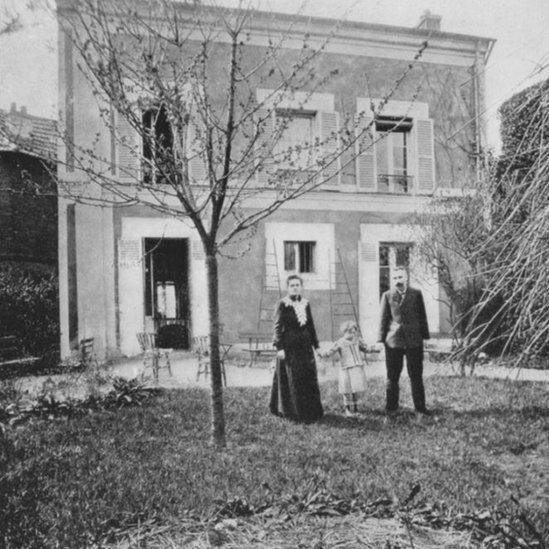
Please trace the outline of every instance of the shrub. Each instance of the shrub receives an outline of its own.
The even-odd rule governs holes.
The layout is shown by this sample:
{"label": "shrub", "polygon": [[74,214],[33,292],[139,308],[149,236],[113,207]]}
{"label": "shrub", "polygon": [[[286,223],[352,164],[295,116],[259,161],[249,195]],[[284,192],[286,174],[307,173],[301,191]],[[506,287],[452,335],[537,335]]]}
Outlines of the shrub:
{"label": "shrub", "polygon": [[20,341],[23,353],[35,356],[39,356],[48,361],[56,360],[59,337],[58,288],[57,274],[52,267],[37,266],[23,266],[12,264],[5,264],[0,266],[0,335],[16,335]]}

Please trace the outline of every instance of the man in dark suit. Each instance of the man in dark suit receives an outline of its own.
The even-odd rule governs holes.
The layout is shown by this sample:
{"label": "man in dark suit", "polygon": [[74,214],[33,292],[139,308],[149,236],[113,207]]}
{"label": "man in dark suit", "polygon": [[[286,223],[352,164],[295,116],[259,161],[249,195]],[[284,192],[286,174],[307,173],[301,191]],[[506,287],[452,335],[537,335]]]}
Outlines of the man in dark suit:
{"label": "man in dark suit", "polygon": [[402,268],[396,268],[392,274],[393,287],[384,293],[381,299],[381,314],[378,341],[384,344],[387,375],[386,402],[386,410],[389,415],[398,409],[399,401],[399,381],[403,366],[403,360],[406,356],[406,365],[411,384],[412,396],[415,409],[419,414],[430,415],[425,405],[425,398],[423,380],[423,341],[430,338],[424,302],[421,291],[408,287],[408,272]]}

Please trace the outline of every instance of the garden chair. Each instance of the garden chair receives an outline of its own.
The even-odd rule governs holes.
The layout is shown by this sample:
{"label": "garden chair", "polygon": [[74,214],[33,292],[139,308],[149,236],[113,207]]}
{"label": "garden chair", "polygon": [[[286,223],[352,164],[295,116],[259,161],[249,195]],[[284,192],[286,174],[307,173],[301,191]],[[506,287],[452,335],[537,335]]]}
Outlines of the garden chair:
{"label": "garden chair", "polygon": [[[209,336],[196,336],[192,338],[192,348],[198,359],[198,364],[196,378],[197,382],[202,374],[206,379],[210,372],[211,368],[209,354]],[[223,385],[227,387],[225,364],[224,365],[225,359],[231,347],[231,345],[220,343],[220,361]]]}
{"label": "garden chair", "polygon": [[92,337],[80,339],[79,346],[79,358],[80,364],[82,368],[86,369],[91,366],[99,367],[99,363],[94,350],[95,339]]}
{"label": "garden chair", "polygon": [[[150,365],[155,383],[158,383],[159,373],[159,369],[163,367],[167,368],[170,376],[173,376],[170,359],[171,349],[158,348],[155,333],[142,332],[137,334],[137,338],[142,352],[143,357],[144,367],[146,368]],[[164,363],[161,367],[161,362],[163,360]]]}

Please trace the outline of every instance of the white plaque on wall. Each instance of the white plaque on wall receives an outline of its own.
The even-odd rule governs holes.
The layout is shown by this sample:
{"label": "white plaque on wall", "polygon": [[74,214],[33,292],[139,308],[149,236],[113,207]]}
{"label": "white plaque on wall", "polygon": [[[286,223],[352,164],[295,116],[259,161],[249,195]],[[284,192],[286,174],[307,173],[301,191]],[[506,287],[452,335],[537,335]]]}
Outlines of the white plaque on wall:
{"label": "white plaque on wall", "polygon": [[140,240],[134,240],[120,239],[118,243],[118,247],[119,267],[124,268],[135,267],[141,262],[141,244]]}
{"label": "white plaque on wall", "polygon": [[191,242],[192,254],[192,259],[195,260],[203,260],[205,259],[205,255],[203,247],[202,242],[198,240],[194,240]]}

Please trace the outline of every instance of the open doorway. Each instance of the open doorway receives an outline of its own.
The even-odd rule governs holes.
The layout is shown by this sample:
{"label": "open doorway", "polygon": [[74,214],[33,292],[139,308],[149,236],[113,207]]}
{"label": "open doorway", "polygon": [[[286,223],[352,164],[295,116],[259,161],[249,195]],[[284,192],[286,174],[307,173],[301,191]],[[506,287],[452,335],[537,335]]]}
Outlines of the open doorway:
{"label": "open doorway", "polygon": [[408,270],[410,266],[410,262],[412,247],[412,243],[390,243],[380,242],[379,247],[379,297],[381,298],[384,292],[391,288],[392,271],[396,268],[404,268]]}
{"label": "open doorway", "polygon": [[156,332],[159,346],[180,349],[189,349],[189,322],[190,316],[188,275],[189,269],[188,240],[177,238],[144,238],[145,261],[144,294],[146,324],[152,324]]}

